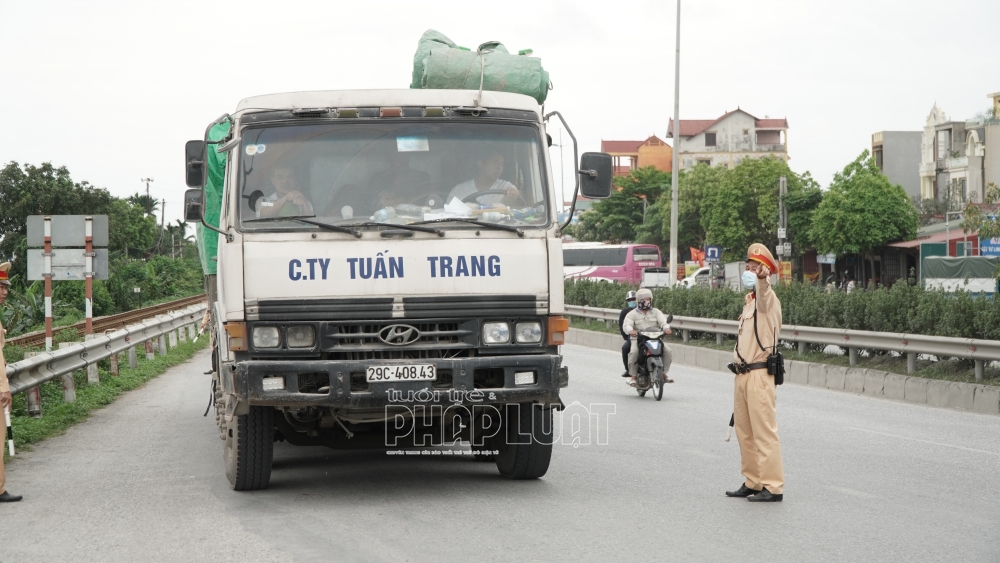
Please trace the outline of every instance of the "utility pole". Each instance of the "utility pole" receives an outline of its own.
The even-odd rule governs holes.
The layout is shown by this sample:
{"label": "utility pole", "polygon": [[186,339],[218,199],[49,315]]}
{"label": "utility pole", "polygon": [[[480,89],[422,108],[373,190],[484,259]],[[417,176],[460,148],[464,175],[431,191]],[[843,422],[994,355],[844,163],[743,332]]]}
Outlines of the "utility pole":
{"label": "utility pole", "polygon": [[668,288],[676,285],[676,279],[678,255],[678,195],[679,173],[679,144],[680,136],[679,131],[680,127],[679,118],[679,73],[680,51],[680,24],[681,0],[676,0],[677,10],[676,50],[675,59],[675,85],[673,131],[672,172],[671,220],[670,235],[670,271]]}
{"label": "utility pole", "polygon": [[150,194],[149,187],[149,183],[155,180],[152,178],[141,178],[140,181],[146,183],[146,197],[147,195],[146,204],[146,210],[147,214],[151,214],[152,212]]}

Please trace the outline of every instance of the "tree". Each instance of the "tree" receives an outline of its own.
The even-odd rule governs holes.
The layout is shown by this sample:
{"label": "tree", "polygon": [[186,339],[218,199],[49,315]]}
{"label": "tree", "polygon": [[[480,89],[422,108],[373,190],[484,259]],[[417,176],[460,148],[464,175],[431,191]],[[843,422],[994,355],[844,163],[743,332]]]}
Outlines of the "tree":
{"label": "tree", "polygon": [[650,209],[670,186],[670,174],[657,170],[651,166],[632,171],[628,176],[619,176],[614,178],[614,190],[609,198],[595,203],[592,209],[580,215],[579,222],[569,231],[578,241],[601,241],[615,243],[637,240],[637,228],[643,224],[643,197],[646,201],[647,218]]}
{"label": "tree", "polygon": [[115,199],[111,204],[108,212],[109,218],[109,251],[116,253],[120,252],[126,256],[140,257],[156,243],[159,227],[154,217],[146,214],[144,208],[127,200]]}
{"label": "tree", "polygon": [[[688,247],[702,248],[705,243],[705,231],[701,223],[702,203],[706,194],[711,192],[719,186],[727,170],[722,167],[713,167],[699,163],[692,168],[679,172],[678,209],[678,252],[683,256]],[[665,255],[669,252],[670,238],[672,197],[668,189],[647,212],[647,222],[637,229],[637,242],[657,244],[663,250]]]}
{"label": "tree", "polygon": [[724,259],[740,258],[751,243],[759,242],[771,248],[776,247],[779,204],[779,177],[786,176],[787,186],[786,202],[792,206],[789,210],[789,229],[794,229],[791,234],[798,250],[807,245],[809,239],[804,225],[808,224],[809,216],[821,197],[817,184],[807,173],[801,176],[791,171],[784,160],[771,157],[758,159],[747,158],[730,170],[725,170],[718,188],[705,192],[701,206],[701,224],[704,229],[707,243],[721,245],[725,250]]}
{"label": "tree", "polygon": [[129,203],[141,207],[147,215],[155,216],[155,212],[159,209],[159,203],[156,199],[144,194],[135,193],[127,198]]}
{"label": "tree", "polygon": [[971,202],[967,203],[963,211],[963,219],[961,225],[965,233],[978,232],[980,238],[995,238],[1000,237],[1000,219],[998,215],[1000,211],[1000,187],[991,181],[984,190],[984,200],[982,204]]}
{"label": "tree", "polygon": [[12,261],[11,276],[17,275],[25,280],[27,267],[26,250],[26,220],[29,215],[107,214],[114,199],[107,190],[93,187],[86,182],[74,183],[65,167],[56,168],[49,162],[37,167],[29,164],[21,165],[11,161],[0,172],[0,233],[4,234],[0,246],[0,254]]}
{"label": "tree", "polygon": [[846,254],[864,254],[867,258],[874,249],[892,241],[913,239],[916,234],[918,214],[902,186],[894,184],[879,170],[866,149],[841,172],[835,175],[830,187],[816,211],[810,233],[817,250],[823,253]]}

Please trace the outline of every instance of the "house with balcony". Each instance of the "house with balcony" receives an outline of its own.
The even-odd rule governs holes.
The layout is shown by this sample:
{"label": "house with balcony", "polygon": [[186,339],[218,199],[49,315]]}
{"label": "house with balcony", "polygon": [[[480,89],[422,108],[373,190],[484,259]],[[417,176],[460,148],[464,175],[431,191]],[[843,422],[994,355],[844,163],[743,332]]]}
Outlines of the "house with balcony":
{"label": "house with balcony", "polygon": [[602,140],[601,151],[612,156],[615,176],[624,176],[637,169],[648,166],[652,166],[658,170],[668,172],[672,171],[672,147],[654,135],[643,141],[608,141]]}
{"label": "house with balcony", "polygon": [[[772,119],[767,116],[761,120],[739,108],[714,119],[679,120],[680,145],[674,149],[679,151],[680,169],[688,169],[700,163],[715,166],[735,167],[746,158],[761,158],[767,156],[788,160],[787,141],[788,121],[784,118]],[[667,133],[668,138],[673,138],[674,122],[671,118]]]}
{"label": "house with balcony", "polygon": [[921,198],[940,200],[950,199],[959,204],[972,200],[981,201],[981,181],[977,182],[978,191],[971,191],[968,178],[969,160],[966,153],[967,147],[966,122],[949,120],[944,112],[935,103],[926,120],[921,142],[921,162],[919,168],[921,180]]}

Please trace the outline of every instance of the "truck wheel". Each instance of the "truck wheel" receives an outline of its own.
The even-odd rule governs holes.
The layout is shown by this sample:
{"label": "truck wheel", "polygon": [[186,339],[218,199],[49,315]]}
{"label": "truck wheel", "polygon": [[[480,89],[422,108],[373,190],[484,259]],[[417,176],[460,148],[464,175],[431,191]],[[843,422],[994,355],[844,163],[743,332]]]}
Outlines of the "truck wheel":
{"label": "truck wheel", "polygon": [[494,450],[498,451],[495,461],[500,474],[511,479],[535,479],[544,475],[547,471],[550,462],[552,450],[552,410],[529,404],[508,404],[505,409],[503,427],[494,440]]}
{"label": "truck wheel", "polygon": [[224,450],[226,474],[232,488],[239,491],[264,489],[268,486],[272,467],[273,451],[273,408],[252,406],[247,415],[234,416],[228,427]]}

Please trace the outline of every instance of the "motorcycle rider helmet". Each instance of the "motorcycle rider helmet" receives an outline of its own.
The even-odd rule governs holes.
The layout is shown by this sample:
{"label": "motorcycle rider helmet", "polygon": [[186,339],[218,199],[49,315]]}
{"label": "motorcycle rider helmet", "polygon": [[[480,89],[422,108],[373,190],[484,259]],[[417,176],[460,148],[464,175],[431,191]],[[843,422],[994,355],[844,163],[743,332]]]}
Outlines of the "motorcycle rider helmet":
{"label": "motorcycle rider helmet", "polygon": [[636,291],[629,291],[626,295],[626,302],[629,307],[634,308],[636,307]]}
{"label": "motorcycle rider helmet", "polygon": [[637,301],[638,309],[642,311],[649,311],[652,307],[652,293],[650,290],[643,288],[638,291],[636,295]]}

